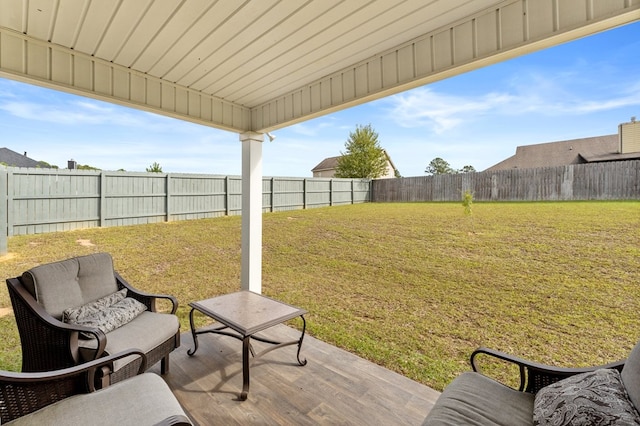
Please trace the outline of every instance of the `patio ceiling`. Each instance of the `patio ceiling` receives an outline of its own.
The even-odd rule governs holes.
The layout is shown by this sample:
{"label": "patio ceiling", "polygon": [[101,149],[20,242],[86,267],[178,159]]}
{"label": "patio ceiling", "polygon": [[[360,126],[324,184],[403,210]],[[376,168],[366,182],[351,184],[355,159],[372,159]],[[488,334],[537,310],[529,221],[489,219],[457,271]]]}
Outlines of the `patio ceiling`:
{"label": "patio ceiling", "polygon": [[316,0],[0,0],[0,76],[6,77],[113,102],[240,133],[270,131],[331,112],[425,84],[492,63],[640,19],[640,0]]}

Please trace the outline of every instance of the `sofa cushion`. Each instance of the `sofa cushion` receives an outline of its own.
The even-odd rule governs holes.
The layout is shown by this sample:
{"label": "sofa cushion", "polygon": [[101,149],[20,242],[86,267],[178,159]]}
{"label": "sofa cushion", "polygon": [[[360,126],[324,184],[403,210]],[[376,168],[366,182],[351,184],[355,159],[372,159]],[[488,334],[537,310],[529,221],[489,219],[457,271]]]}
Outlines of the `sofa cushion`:
{"label": "sofa cushion", "polygon": [[78,324],[81,321],[86,318],[95,316],[105,309],[125,299],[127,293],[127,289],[123,289],[97,300],[80,306],[67,308],[63,311],[62,322]]}
{"label": "sofa cushion", "polygon": [[621,374],[621,377],[630,400],[636,409],[640,411],[640,343],[638,343],[632,350],[627,359]]}
{"label": "sofa cushion", "polygon": [[80,306],[116,292],[118,289],[114,274],[112,258],[108,253],[97,253],[42,265],[33,268],[23,273],[22,280],[25,287],[53,318],[61,319],[64,310],[70,307]]}
{"label": "sofa cushion", "polygon": [[[130,348],[136,348],[146,353],[166,341],[177,333],[179,329],[179,322],[177,316],[171,314],[159,313],[148,311],[144,311],[130,322],[125,325],[110,332],[106,335],[107,339],[107,344],[105,350],[106,354],[114,354]],[[93,359],[91,350],[88,353],[85,349],[95,349],[96,345],[95,339],[80,341],[81,346],[85,348],[81,353],[86,361]],[[136,357],[128,357],[114,361],[114,370],[118,370]]]}
{"label": "sofa cushion", "polygon": [[499,425],[512,426],[533,424],[533,416],[532,418],[534,395],[517,391],[478,373],[472,372],[464,372],[447,386],[425,420],[423,425],[449,425],[453,426],[466,425]]}
{"label": "sofa cushion", "polygon": [[146,373],[123,381],[93,393],[76,395],[62,400],[28,415],[7,423],[11,425],[102,425],[149,425],[156,424],[172,416],[180,415],[185,416],[184,411],[167,385],[158,375],[151,373]]}
{"label": "sofa cushion", "polygon": [[[81,316],[71,321],[72,323],[88,327],[101,329],[105,334],[122,326],[128,323],[147,309],[145,305],[132,298],[125,298],[111,305],[98,310],[92,314]],[[89,335],[84,337],[93,337]]]}
{"label": "sofa cushion", "polygon": [[535,425],[545,426],[594,425],[612,425],[616,424],[633,425],[640,425],[640,416],[629,400],[618,371],[614,369],[600,369],[595,371],[575,375],[545,387],[536,394],[533,415]]}

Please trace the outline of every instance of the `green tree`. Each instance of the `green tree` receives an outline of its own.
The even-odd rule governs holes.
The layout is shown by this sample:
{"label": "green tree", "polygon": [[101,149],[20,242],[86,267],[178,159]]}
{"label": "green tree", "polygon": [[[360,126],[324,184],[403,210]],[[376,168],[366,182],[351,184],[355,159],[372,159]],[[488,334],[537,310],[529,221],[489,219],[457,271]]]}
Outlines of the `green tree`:
{"label": "green tree", "polygon": [[56,165],[52,165],[44,161],[39,161],[37,167],[48,168],[57,169],[60,168]]}
{"label": "green tree", "polygon": [[470,165],[466,165],[460,170],[453,169],[449,163],[440,157],[436,157],[430,162],[424,172],[429,175],[455,174],[460,173],[465,173],[476,172],[476,169]]}
{"label": "green tree", "polygon": [[162,173],[162,168],[159,163],[155,162],[152,165],[146,168],[146,172],[153,173]]}
{"label": "green tree", "polygon": [[455,170],[451,167],[449,163],[440,157],[436,157],[429,163],[424,172],[429,175],[433,175],[450,174],[455,173]]}
{"label": "green tree", "polygon": [[76,168],[78,170],[101,170],[101,169],[88,165],[82,165],[78,164]]}
{"label": "green tree", "polygon": [[467,173],[476,172],[476,169],[471,165],[465,165],[465,166],[457,172],[462,173]]}
{"label": "green tree", "polygon": [[341,152],[342,156],[338,158],[335,176],[341,178],[367,178],[374,179],[383,176],[387,170],[387,157],[385,151],[379,146],[378,135],[369,124],[365,126],[357,125],[355,131],[350,133],[349,138],[345,144],[346,152]]}

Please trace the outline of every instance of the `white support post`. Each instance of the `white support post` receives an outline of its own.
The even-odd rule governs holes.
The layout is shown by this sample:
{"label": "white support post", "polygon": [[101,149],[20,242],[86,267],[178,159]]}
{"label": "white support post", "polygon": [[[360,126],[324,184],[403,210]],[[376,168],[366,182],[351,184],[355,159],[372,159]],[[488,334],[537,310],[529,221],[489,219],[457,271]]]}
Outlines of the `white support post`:
{"label": "white support post", "polygon": [[264,135],[260,133],[247,132],[240,134],[239,138],[242,143],[242,215],[241,248],[242,252],[241,259],[241,284],[242,290],[248,290],[261,294],[262,246],[262,144]]}
{"label": "white support post", "polygon": [[9,208],[8,199],[8,174],[4,167],[0,165],[0,257],[4,255],[8,254],[8,237],[9,233],[8,222],[8,212]]}

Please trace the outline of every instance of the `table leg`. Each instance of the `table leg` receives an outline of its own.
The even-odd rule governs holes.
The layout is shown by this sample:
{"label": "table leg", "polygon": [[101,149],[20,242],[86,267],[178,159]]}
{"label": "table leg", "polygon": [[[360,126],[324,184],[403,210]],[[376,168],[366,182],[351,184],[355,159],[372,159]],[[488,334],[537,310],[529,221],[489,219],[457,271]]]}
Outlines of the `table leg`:
{"label": "table leg", "polygon": [[250,336],[245,336],[243,339],[243,346],[242,350],[243,362],[243,387],[242,392],[240,396],[240,400],[245,401],[247,397],[249,389],[249,372],[250,364],[249,360],[250,350]]}
{"label": "table leg", "polygon": [[300,353],[306,329],[306,321],[303,315],[300,316],[303,322],[303,326],[301,336],[298,342],[297,357],[297,358],[299,365],[303,366],[307,364],[307,362],[306,358],[303,360],[300,359]]}
{"label": "table leg", "polygon": [[198,342],[196,330],[193,317],[195,308],[192,308],[189,315],[190,325],[191,330],[194,343],[194,347],[192,351],[190,348],[187,352],[188,356],[193,356],[197,350],[198,348]]}

